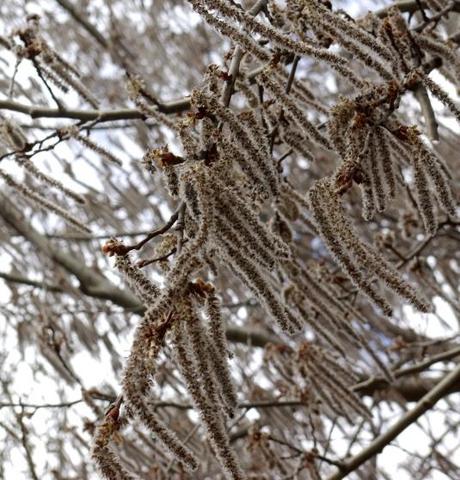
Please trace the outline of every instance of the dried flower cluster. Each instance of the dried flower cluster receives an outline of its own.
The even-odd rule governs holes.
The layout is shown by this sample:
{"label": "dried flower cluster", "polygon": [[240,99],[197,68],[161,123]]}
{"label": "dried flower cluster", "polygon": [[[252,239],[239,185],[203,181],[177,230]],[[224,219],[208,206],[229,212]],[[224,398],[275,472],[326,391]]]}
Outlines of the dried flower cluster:
{"label": "dried flower cluster", "polygon": [[40,77],[45,79],[44,80],[51,94],[52,91],[46,82],[47,80],[63,92],[67,92],[69,88],[75,91],[87,102],[96,109],[98,106],[98,102],[80,79],[80,74],[71,64],[59,55],[48,43],[41,34],[40,29],[40,19],[39,15],[33,14],[28,16],[27,21],[27,26],[14,31],[13,38],[18,37],[22,44],[12,43],[11,47],[15,50],[19,62],[26,58],[32,62]]}
{"label": "dried flower cluster", "polygon": [[317,408],[328,410],[330,414],[343,415],[351,424],[355,415],[359,415],[370,419],[370,413],[350,387],[357,382],[358,378],[351,368],[342,366],[330,353],[318,346],[308,342],[303,342],[298,346],[296,351],[283,346],[269,345],[266,350],[266,356],[269,363],[286,378],[292,379],[299,391],[306,391],[310,392],[308,401],[312,409]]}
{"label": "dried flower cluster", "polygon": [[[137,417],[183,463],[192,469],[198,466],[196,457],[163,425],[149,405],[150,379],[154,377],[155,364],[167,331],[171,331],[171,346],[183,380],[206,429],[210,445],[229,479],[245,478],[226,434],[226,420],[233,416],[237,402],[232,376],[228,368],[224,325],[213,287],[199,279],[193,281],[197,274],[226,267],[248,288],[280,330],[292,335],[308,325],[322,343],[346,358],[349,351],[368,350],[389,380],[391,375],[363,339],[360,328],[366,322],[352,306],[337,299],[337,291],[321,279],[324,274],[296,260],[291,225],[307,212],[314,227],[336,262],[355,286],[388,316],[393,312],[390,303],[378,288],[380,283],[424,312],[431,310],[429,304],[375,248],[359,237],[341,202],[356,183],[361,191],[363,216],[367,221],[384,212],[404,195],[401,168],[412,168],[415,199],[427,234],[436,233],[438,209],[455,216],[455,202],[449,184],[448,172],[414,127],[402,125],[394,114],[404,93],[426,87],[458,116],[458,107],[424,70],[421,50],[426,46],[428,52],[451,60],[455,55],[440,41],[421,34],[411,35],[401,14],[393,8],[384,19],[370,16],[365,20],[372,28],[364,28],[314,0],[287,3],[285,22],[296,25],[295,31],[311,32],[296,39],[225,0],[191,0],[192,7],[212,26],[262,65],[254,80],[268,98],[260,99],[244,76],[235,84],[249,105],[237,111],[228,107],[220,93],[231,87],[231,77],[215,65],[209,67],[202,87],[193,91],[191,98],[192,113],[175,124],[146,102],[141,80],[131,81],[130,94],[143,114],[163,123],[177,134],[183,148],[182,157],[170,152],[167,146],[151,150],[143,160],[149,171],[163,171],[169,191],[185,205],[181,247],[166,277],[164,289],[159,289],[112,243],[109,250],[119,255],[116,263],[147,308],[138,330],[124,374],[123,391],[128,415]],[[350,388],[357,379],[324,348],[304,341],[296,350],[275,347],[268,352],[276,368],[290,377],[298,376],[311,393],[311,400],[331,415],[343,415],[351,421],[355,413],[369,419],[370,413]],[[279,59],[292,54],[325,62],[359,90],[330,109],[318,103],[306,86],[288,79]],[[313,162],[315,149],[334,151],[340,159],[334,173],[315,182],[305,197],[286,181],[272,155],[273,141],[278,133],[284,143]],[[334,41],[376,75],[360,80],[345,64],[345,58],[327,51]],[[307,117],[310,108],[328,116],[325,132]],[[270,459],[269,442],[259,433],[258,446]],[[268,209],[272,211],[271,227],[261,220],[260,214]],[[256,42],[254,33],[269,42]],[[288,473],[278,464],[279,475]],[[96,458],[105,450],[95,450]]]}
{"label": "dried flower cluster", "polygon": [[[431,300],[413,284],[411,273],[424,274],[423,263],[412,265],[412,273],[400,269],[412,259],[399,254],[399,266],[385,255],[393,248],[395,233],[376,231],[373,223],[396,215],[404,239],[418,235],[428,241],[457,215],[457,198],[451,184],[451,173],[431,140],[439,138],[430,96],[438,99],[452,117],[460,122],[460,108],[443,87],[429,76],[437,68],[448,82],[460,82],[460,62],[455,48],[434,29],[444,15],[442,1],[423,2],[431,12],[420,28],[411,28],[397,6],[356,20],[333,8],[331,2],[315,0],[259,0],[248,12],[231,0],[187,0],[205,22],[233,45],[223,65],[209,65],[199,86],[183,101],[185,115],[170,116],[178,108],[159,103],[125,57],[120,62],[115,25],[109,45],[127,76],[128,99],[135,105],[129,117],[153,122],[175,137],[175,145],[158,142],[149,147],[137,168],[150,179],[160,177],[175,206],[170,221],[131,246],[113,236],[102,247],[140,304],[136,309],[142,313],[121,378],[121,393],[94,431],[93,458],[100,475],[107,480],[131,480],[137,478],[117,449],[122,428],[140,425],[148,431],[170,463],[165,476],[176,461],[183,476],[205,473],[198,448],[157,410],[156,385],[164,380],[164,364],[175,367],[192,405],[180,405],[181,409],[195,408],[210,449],[228,480],[249,479],[250,455],[259,456],[267,470],[255,478],[319,478],[318,450],[297,449],[297,463],[286,464],[272,446],[277,440],[255,423],[248,431],[250,453],[240,460],[229,433],[241,405],[236,386],[237,374],[231,370],[222,302],[225,286],[242,286],[262,314],[258,322],[284,342],[266,347],[264,365],[276,378],[278,391],[307,407],[309,419],[320,417],[371,420],[373,416],[353,387],[362,378],[349,367],[351,359],[370,358],[388,383],[395,375],[365,337],[373,318],[392,317],[396,296],[420,312],[431,312]],[[9,187],[31,203],[52,212],[77,229],[90,232],[84,224],[46,195],[49,188],[82,205],[86,199],[33,163],[44,142],[30,143],[21,127],[11,120],[1,119],[1,140],[27,177],[19,182],[1,166],[0,176]],[[0,43],[15,53],[18,63],[29,60],[61,112],[65,110],[53,92],[53,86],[65,93],[70,89],[96,110],[99,104],[74,67],[51,47],[40,30],[39,18],[32,14],[25,25]],[[58,143],[72,139],[100,156],[110,182],[112,168],[122,169],[123,161],[88,134],[104,113],[92,110],[78,123],[56,129]],[[342,95],[318,99],[308,82],[295,75],[316,64],[332,70]],[[427,131],[406,123],[398,110],[403,100],[412,94],[419,104]],[[299,187],[283,162],[293,153],[308,173],[308,185]],[[155,237],[162,237],[153,249],[154,257],[134,262],[133,250],[145,252]],[[363,228],[358,228],[349,207],[359,206]],[[76,333],[90,345],[82,325],[74,322]],[[129,178],[129,188],[140,196],[147,195]],[[128,219],[138,205],[125,204]],[[153,276],[144,268],[153,264],[160,265]],[[110,297],[94,287],[95,298]],[[357,296],[365,297],[364,308],[357,307]],[[317,175],[310,165],[325,164]],[[441,288],[424,291],[443,296]],[[77,267],[71,272],[81,281]],[[107,350],[113,348],[106,334]],[[84,399],[91,407],[91,394]]]}

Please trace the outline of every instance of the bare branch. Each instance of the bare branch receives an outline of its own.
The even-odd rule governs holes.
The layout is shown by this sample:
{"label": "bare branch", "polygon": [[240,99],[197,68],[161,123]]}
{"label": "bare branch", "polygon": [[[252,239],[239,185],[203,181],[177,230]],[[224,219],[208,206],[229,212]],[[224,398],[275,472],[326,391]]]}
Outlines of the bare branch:
{"label": "bare branch", "polygon": [[459,365],[447,375],[433,388],[410,410],[405,414],[391,427],[384,433],[371,442],[369,446],[350,459],[344,462],[342,468],[336,473],[330,476],[328,480],[339,480],[345,477],[351,472],[355,470],[379,453],[396,438],[401,433],[429,410],[441,399],[452,390],[452,389],[460,380],[460,365]]}

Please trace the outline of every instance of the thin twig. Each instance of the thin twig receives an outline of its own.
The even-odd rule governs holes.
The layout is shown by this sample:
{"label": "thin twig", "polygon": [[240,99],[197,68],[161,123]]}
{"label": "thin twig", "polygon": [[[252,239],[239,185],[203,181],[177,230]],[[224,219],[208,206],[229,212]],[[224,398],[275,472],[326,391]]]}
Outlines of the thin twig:
{"label": "thin twig", "polygon": [[182,202],[172,215],[168,221],[163,226],[156,229],[150,232],[144,239],[137,243],[132,245],[122,245],[117,248],[117,255],[125,255],[132,250],[139,250],[147,243],[154,238],[170,230],[178,218],[181,210],[183,206]]}
{"label": "thin twig", "polygon": [[[229,70],[229,79],[226,83],[223,89],[221,96],[221,102],[225,107],[229,106],[231,98],[234,92],[234,86],[239,73],[239,69],[241,61],[244,55],[243,49],[239,45],[235,47],[235,48]],[[258,0],[251,9],[249,9],[247,13],[250,15],[255,16],[266,7],[268,0]]]}

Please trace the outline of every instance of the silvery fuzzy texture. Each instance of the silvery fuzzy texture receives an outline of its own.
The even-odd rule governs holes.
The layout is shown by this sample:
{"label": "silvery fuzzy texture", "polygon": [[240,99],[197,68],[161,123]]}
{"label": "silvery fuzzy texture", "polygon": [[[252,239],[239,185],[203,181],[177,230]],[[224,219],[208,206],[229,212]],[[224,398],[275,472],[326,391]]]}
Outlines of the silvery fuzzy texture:
{"label": "silvery fuzzy texture", "polygon": [[122,161],[118,158],[112,153],[86,136],[81,134],[78,130],[71,130],[70,135],[76,140],[88,148],[107,160],[120,166],[122,165]]}
{"label": "silvery fuzzy texture", "polygon": [[345,358],[349,349],[349,344],[344,342],[344,338],[335,336],[335,331],[327,325],[326,325],[319,309],[309,306],[312,304],[307,297],[294,285],[286,288],[292,290],[288,293],[285,292],[284,296],[288,304],[288,308],[295,311],[295,316],[301,319],[302,322],[310,327],[315,333],[324,343],[329,345],[337,352]]}
{"label": "silvery fuzzy texture", "polygon": [[111,443],[114,433],[118,431],[118,422],[111,416],[107,414],[97,427],[93,439],[93,443],[91,451],[91,456],[95,463],[98,472],[104,480],[138,480],[138,477],[131,474],[125,467],[118,456],[114,451]]}
{"label": "silvery fuzzy texture", "polygon": [[39,193],[24,185],[16,182],[11,176],[0,169],[0,175],[8,185],[24,197],[29,200],[38,207],[43,208],[57,215],[72,226],[85,233],[91,233],[91,230],[80,221],[70,214],[65,209],[40,195]]}
{"label": "silvery fuzzy texture", "polygon": [[198,462],[194,454],[186,447],[180,441],[172,430],[168,429],[160,419],[149,401],[151,380],[154,375],[156,361],[163,344],[163,338],[158,329],[165,317],[165,310],[159,309],[154,313],[151,308],[146,314],[136,330],[130,354],[124,370],[122,382],[124,399],[128,407],[135,415],[162,443],[173,455],[180,462],[188,468],[193,470],[197,468]]}
{"label": "silvery fuzzy texture", "polygon": [[[257,172],[259,181],[263,183],[269,191],[272,196],[276,196],[279,188],[279,179],[275,167],[271,158],[263,148],[260,148],[260,139],[254,136],[254,130],[248,129],[246,125],[228,108],[221,106],[215,98],[202,95],[199,98],[201,102],[215,114],[219,116],[227,125],[234,141],[238,143],[244,155],[246,163],[252,172]],[[261,132],[257,129],[256,134]]]}
{"label": "silvery fuzzy texture", "polygon": [[309,378],[314,377],[321,380],[328,391],[329,395],[342,405],[346,410],[360,414],[366,418],[370,418],[370,413],[361,401],[357,395],[352,392],[350,388],[352,384],[348,382],[349,378],[343,374],[344,370],[329,356],[326,361],[326,356],[323,352],[323,349],[311,343],[305,342],[299,346],[297,353],[297,359],[300,365],[304,366],[309,374]]}
{"label": "silvery fuzzy texture", "polygon": [[413,156],[412,161],[412,165],[414,173],[414,182],[418,209],[424,225],[425,231],[428,235],[432,235],[437,231],[438,225],[435,208],[435,202],[431,191],[427,174],[422,162],[420,156]]}
{"label": "silvery fuzzy texture", "polygon": [[266,280],[266,276],[252,260],[241,253],[224,239],[220,239],[218,246],[220,252],[240,279],[248,286],[277,323],[282,330],[290,334],[294,334],[298,329],[298,325],[293,325],[287,316],[285,308],[277,294]]}
{"label": "silvery fuzzy texture", "polygon": [[[267,133],[264,130],[263,126],[260,121],[257,117],[255,111],[251,110],[246,110],[237,116],[241,121],[245,129],[250,137],[258,142],[260,151],[261,149],[261,155],[266,156],[266,161],[270,169],[270,158],[271,156],[269,140]],[[273,160],[271,169],[272,171],[271,175],[276,176],[276,171],[275,166]]]}
{"label": "silvery fuzzy texture", "polygon": [[356,39],[353,39],[338,27],[336,22],[330,22],[317,11],[312,9],[308,9],[308,22],[310,27],[314,32],[322,34],[337,41],[341,45],[364,65],[378,73],[384,80],[388,81],[394,79],[393,75],[388,69],[389,65],[382,63],[378,57],[374,58],[372,55],[374,54],[374,50],[370,51],[362,46]]}
{"label": "silvery fuzzy texture", "polygon": [[290,258],[290,254],[289,250],[284,242],[269,231],[265,224],[260,221],[256,212],[249,207],[247,202],[243,201],[245,193],[242,189],[235,184],[229,183],[225,186],[222,184],[220,179],[216,179],[215,183],[213,187],[214,195],[219,195],[221,199],[219,204],[225,213],[232,221],[237,221],[248,241],[255,241],[257,246],[264,252],[263,255],[268,261],[269,265],[273,259],[277,264],[278,260]]}
{"label": "silvery fuzzy texture", "polygon": [[[249,156],[244,154],[239,146],[235,141],[235,138],[232,134],[229,139],[222,138],[218,150],[222,159],[230,165],[234,162],[238,165],[242,172],[247,178],[247,182],[253,185],[258,185],[260,176],[257,168],[251,160]],[[262,184],[263,194],[264,198],[268,197],[268,193],[265,185]]]}
{"label": "silvery fuzzy texture", "polygon": [[62,63],[58,61],[55,55],[50,56],[50,61],[45,61],[46,65],[48,65],[55,75],[66,85],[67,85],[76,92],[88,103],[96,109],[99,107],[99,103],[90,90],[68,69],[67,65]]}
{"label": "silvery fuzzy texture", "polygon": [[137,97],[133,99],[133,100],[140,112],[146,115],[147,118],[151,118],[159,123],[168,127],[171,131],[176,131],[178,127],[176,122],[172,120],[169,116],[159,111],[158,107],[153,107],[148,105],[143,101]]}
{"label": "silvery fuzzy texture", "polygon": [[115,263],[116,268],[123,273],[130,287],[142,300],[147,305],[153,302],[160,294],[160,289],[149,279],[147,277],[141,269],[132,265],[130,258],[127,256],[117,256]]}
{"label": "silvery fuzzy texture", "polygon": [[231,412],[237,407],[237,396],[231,375],[227,359],[229,355],[225,353],[229,352],[225,332],[225,324],[221,312],[221,305],[219,300],[213,292],[207,296],[205,304],[205,309],[208,319],[207,334],[209,338],[212,349],[211,356],[211,360],[214,364],[214,369],[217,377],[220,383],[221,391],[223,398]]}
{"label": "silvery fuzzy texture", "polygon": [[312,0],[306,0],[309,9],[316,12],[317,16],[321,16],[322,20],[329,23],[341,31],[345,35],[349,36],[350,39],[367,47],[373,52],[389,62],[393,62],[393,56],[391,51],[382,43],[376,39],[376,38],[347,18],[339,15],[335,15],[319,2]]}
{"label": "silvery fuzzy texture", "polygon": [[49,176],[36,167],[30,158],[19,155],[15,155],[15,161],[37,179],[54,188],[60,191],[67,196],[71,198],[81,204],[86,203],[85,199],[80,195],[63,185],[63,183],[58,180],[54,178]]}
{"label": "silvery fuzzy texture", "polygon": [[224,36],[231,38],[234,42],[242,47],[246,51],[252,54],[256,58],[263,62],[267,62],[270,60],[270,56],[267,51],[260,47],[246,32],[242,32],[241,29],[238,29],[233,26],[226,20],[217,17],[213,15],[205,8],[200,0],[189,0],[194,10],[202,16],[206,21],[208,23],[220,33]]}
{"label": "silvery fuzzy texture", "polygon": [[449,215],[455,215],[456,205],[451,189],[448,178],[444,169],[440,162],[432,152],[428,150],[428,147],[424,146],[420,139],[418,139],[415,148],[414,156],[416,156],[416,162],[421,165],[427,175],[430,179],[433,186],[435,195],[441,208]]}
{"label": "silvery fuzzy texture", "polygon": [[410,286],[390,264],[371,246],[360,240],[354,230],[349,220],[345,217],[341,211],[341,206],[335,198],[330,209],[331,220],[336,227],[340,234],[344,247],[355,256],[361,268],[371,275],[374,274],[384,283],[386,287],[392,290],[397,294],[407,300],[419,310],[425,312],[430,311],[430,307],[425,299],[420,298],[416,290]]}
{"label": "silvery fuzzy texture", "polygon": [[408,165],[412,164],[412,153],[410,147],[405,145],[386,129],[383,129],[384,135],[386,140],[387,140],[391,155],[394,161],[399,161],[400,163],[404,163]]}
{"label": "silvery fuzzy texture", "polygon": [[327,149],[331,149],[331,146],[329,142],[306,117],[305,115],[297,105],[293,98],[284,92],[283,86],[265,72],[259,74],[258,81],[271,92],[275,100],[280,103],[288,116],[297,124],[300,130],[310,137],[311,140]]}
{"label": "silvery fuzzy texture", "polygon": [[[319,101],[311,90],[307,86],[305,80],[300,80],[294,78],[290,87],[290,91],[293,95],[297,99],[301,102],[311,106],[316,109],[323,112],[327,114],[328,110],[325,106],[318,104]],[[278,66],[274,65],[272,68],[272,72],[274,76],[276,76],[278,82],[282,83],[287,84],[289,77],[285,70]]]}
{"label": "silvery fuzzy texture", "polygon": [[336,261],[354,284],[363,293],[387,315],[391,315],[391,307],[387,301],[375,289],[370,281],[368,275],[364,276],[361,265],[350,257],[345,246],[343,236],[348,233],[337,229],[332,217],[332,210],[338,206],[331,202],[335,194],[329,179],[324,179],[316,182],[314,186],[308,191],[308,199],[311,206],[313,218],[319,233]]}
{"label": "silvery fuzzy texture", "polygon": [[25,134],[21,127],[14,121],[9,119],[3,119],[0,123],[0,140],[11,148],[17,151],[23,151],[27,144],[27,139]]}
{"label": "silvery fuzzy texture", "polygon": [[384,129],[381,127],[377,127],[373,129],[374,137],[374,144],[376,151],[377,161],[380,165],[380,169],[383,174],[383,179],[385,183],[386,187],[385,197],[388,196],[392,199],[395,195],[396,191],[396,177],[394,161],[391,157],[391,155],[387,139],[384,133]]}
{"label": "silvery fuzzy texture", "polygon": [[370,172],[370,180],[377,212],[384,212],[386,208],[386,193],[384,189],[382,180],[383,172],[382,164],[386,161],[392,161],[389,159],[381,159],[377,152],[376,136],[371,131],[369,141],[369,147],[367,151],[367,166],[366,171]]}
{"label": "silvery fuzzy texture", "polygon": [[58,76],[49,68],[48,68],[44,65],[40,66],[40,71],[43,77],[45,78],[61,91],[64,93],[68,93],[70,89],[69,88],[62,80],[59,76]]}
{"label": "silvery fuzzy texture", "polygon": [[[243,480],[245,477],[237,461],[234,453],[229,444],[228,436],[225,430],[222,418],[222,412],[219,412],[220,403],[215,404],[212,398],[207,397],[204,385],[198,379],[196,373],[201,366],[196,362],[200,360],[202,368],[207,362],[206,357],[197,357],[197,354],[192,354],[192,341],[196,342],[195,348],[200,347],[201,342],[200,338],[193,339],[188,336],[185,330],[186,323],[194,320],[190,317],[191,311],[191,306],[189,300],[185,300],[181,305],[181,312],[182,321],[175,324],[173,330],[173,336],[174,354],[181,374],[187,386],[187,389],[206,427],[210,441],[214,448],[220,463],[225,469],[227,477],[233,480]],[[193,326],[188,326],[188,328],[193,330]],[[212,379],[206,380],[212,383]],[[206,372],[199,372],[203,375]]]}
{"label": "silvery fuzzy texture", "polygon": [[[337,291],[333,289],[329,282],[322,282],[321,279],[311,273],[307,269],[297,266],[298,272],[292,281],[297,281],[300,288],[304,297],[303,301],[307,303],[312,310],[316,309],[317,313],[313,315],[313,319],[319,318],[319,322],[311,321],[314,330],[324,337],[326,341],[345,357],[344,351],[348,351],[350,346],[358,350],[363,349],[367,351],[381,372],[389,381],[393,380],[392,374],[368,345],[357,327],[351,322],[355,320],[360,324],[364,325],[368,322],[362,315],[349,304],[345,304],[337,299]],[[325,319],[333,335],[328,332],[328,336],[324,336]],[[336,347],[340,342],[340,349]],[[304,295],[306,292],[308,296]]]}
{"label": "silvery fuzzy texture", "polygon": [[456,54],[452,44],[447,41],[445,42],[440,39],[438,39],[434,36],[429,36],[429,34],[419,34],[414,31],[413,36],[421,48],[435,55],[440,56],[444,60],[443,64],[454,76],[457,81],[460,81],[460,61]]}
{"label": "silvery fuzzy texture", "polygon": [[360,348],[363,344],[362,340],[358,333],[349,324],[349,320],[333,305],[331,296],[327,295],[319,288],[315,288],[315,282],[308,281],[304,270],[298,278],[298,287],[303,293],[305,299],[311,308],[316,309],[325,327],[327,325],[337,338],[345,345],[351,345],[356,348]]}
{"label": "silvery fuzzy texture", "polygon": [[[345,65],[344,59],[330,52],[326,49],[317,48],[300,40],[295,41],[287,35],[281,32],[270,25],[262,23],[247,13],[221,0],[206,0],[205,2],[209,8],[215,9],[220,13],[247,26],[252,31],[260,34],[279,46],[293,53],[301,55],[307,55],[327,63],[352,84],[359,87],[363,87],[363,82],[349,69]],[[189,0],[196,10],[197,8],[198,0]],[[241,46],[252,53],[253,52],[240,43]],[[239,43],[234,37],[233,39]],[[208,22],[210,21],[205,17]]]}
{"label": "silvery fuzzy texture", "polygon": [[315,159],[312,153],[309,148],[311,146],[311,142],[304,132],[295,125],[294,121],[290,121],[290,125],[286,126],[286,127],[282,125],[280,128],[280,137],[285,144],[293,150],[299,155],[305,157],[303,158],[309,162],[313,162]]}
{"label": "silvery fuzzy texture", "polygon": [[327,128],[328,136],[338,154],[342,157],[346,157],[347,148],[346,139],[350,137],[349,131],[348,133],[349,126],[355,112],[355,107],[352,101],[348,99],[343,99],[343,100],[331,108],[328,122],[327,123]]}
{"label": "silvery fuzzy texture", "polygon": [[266,248],[264,244],[261,244],[259,240],[246,229],[241,230],[237,227],[244,225],[238,220],[234,222],[233,212],[228,208],[222,206],[217,210],[214,222],[217,230],[213,234],[217,244],[223,238],[234,246],[239,251],[247,251],[249,255],[257,256],[261,266],[270,271],[274,269],[277,259],[273,252]]}
{"label": "silvery fuzzy texture", "polygon": [[447,92],[442,89],[439,85],[426,75],[422,74],[422,81],[424,85],[428,88],[430,92],[442,102],[454,115],[457,121],[460,123],[460,107],[452,100]]}

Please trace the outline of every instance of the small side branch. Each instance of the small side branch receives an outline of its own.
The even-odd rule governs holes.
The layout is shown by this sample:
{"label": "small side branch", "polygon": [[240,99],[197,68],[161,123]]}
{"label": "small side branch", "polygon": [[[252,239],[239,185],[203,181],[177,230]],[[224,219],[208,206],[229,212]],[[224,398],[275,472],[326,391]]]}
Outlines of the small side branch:
{"label": "small side branch", "polygon": [[328,480],[339,480],[346,477],[349,473],[354,471],[383,450],[387,446],[400,434],[434,406],[436,403],[450,392],[453,386],[460,382],[460,365],[459,365],[448,374],[416,404],[414,408],[410,410],[405,414],[391,427],[386,432],[379,436],[358,454],[343,463],[342,468],[337,472],[328,478]]}
{"label": "small side branch", "polygon": [[144,245],[157,236],[161,235],[171,229],[171,228],[177,220],[181,211],[183,207],[183,203],[182,202],[167,222],[161,227],[150,232],[144,239],[139,242],[135,244],[126,246],[119,242],[118,241],[110,240],[102,247],[104,253],[110,256],[114,254],[124,256],[132,250],[140,250]]}
{"label": "small side branch", "polygon": [[45,282],[33,280],[26,277],[21,277],[23,276],[8,273],[4,272],[0,272],[0,278],[4,280],[9,283],[15,283],[43,289],[52,292],[60,293],[64,292],[64,289],[56,285],[49,284]]}

